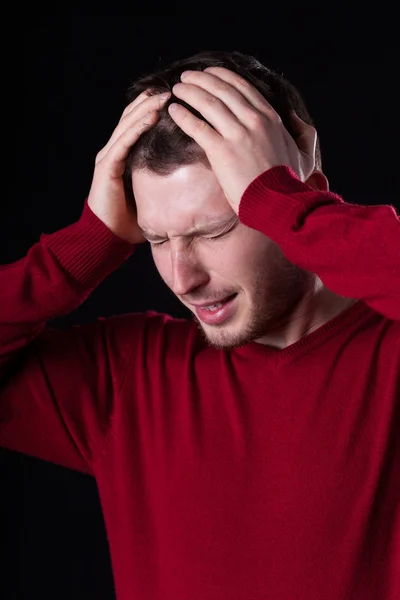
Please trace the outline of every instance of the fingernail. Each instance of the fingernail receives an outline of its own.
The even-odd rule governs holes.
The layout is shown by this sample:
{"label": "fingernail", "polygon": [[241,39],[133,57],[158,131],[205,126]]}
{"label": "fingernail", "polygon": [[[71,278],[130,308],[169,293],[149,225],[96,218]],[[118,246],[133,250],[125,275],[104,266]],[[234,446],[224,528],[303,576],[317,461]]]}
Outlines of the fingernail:
{"label": "fingernail", "polygon": [[171,96],[171,92],[164,92],[166,93],[162,93],[160,97],[161,97],[162,100],[166,100],[167,99]]}
{"label": "fingernail", "polygon": [[183,72],[182,71],[181,78],[182,79],[183,79],[189,75],[192,71],[188,70],[187,70]]}

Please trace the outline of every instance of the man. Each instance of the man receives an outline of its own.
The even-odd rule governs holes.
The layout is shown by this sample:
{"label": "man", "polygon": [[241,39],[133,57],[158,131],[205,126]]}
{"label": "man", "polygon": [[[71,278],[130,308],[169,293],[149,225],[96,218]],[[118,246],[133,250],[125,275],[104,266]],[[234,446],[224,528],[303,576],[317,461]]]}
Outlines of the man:
{"label": "man", "polygon": [[[105,148],[97,156],[92,185],[80,221],[41,239],[22,261],[1,268],[0,275],[7,283],[1,303],[1,445],[95,476],[105,520],[118,599],[201,599],[394,600],[400,593],[399,437],[398,433],[400,341],[400,223],[394,207],[349,205],[330,191],[321,167],[316,132],[292,86],[251,58],[237,53],[202,53],[137,82],[131,101]],[[150,241],[155,264],[167,285],[193,313],[193,322],[150,311],[115,317],[61,332],[45,328],[46,320],[73,310],[146,239]]]}

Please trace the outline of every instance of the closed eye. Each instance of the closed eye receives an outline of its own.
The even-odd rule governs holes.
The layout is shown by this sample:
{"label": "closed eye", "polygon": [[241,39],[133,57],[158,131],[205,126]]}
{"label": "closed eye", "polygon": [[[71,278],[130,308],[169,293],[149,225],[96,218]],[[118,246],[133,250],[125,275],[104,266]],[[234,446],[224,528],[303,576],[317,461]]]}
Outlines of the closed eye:
{"label": "closed eye", "polygon": [[227,233],[223,233],[216,236],[211,237],[207,237],[204,239],[211,240],[218,239],[228,234],[230,232],[225,232]]}
{"label": "closed eye", "polygon": [[[216,236],[210,237],[206,237],[203,239],[212,240],[218,239],[220,238],[227,235],[231,230],[230,231],[220,234]],[[160,242],[149,242],[154,246],[160,246],[164,244],[167,240]]]}

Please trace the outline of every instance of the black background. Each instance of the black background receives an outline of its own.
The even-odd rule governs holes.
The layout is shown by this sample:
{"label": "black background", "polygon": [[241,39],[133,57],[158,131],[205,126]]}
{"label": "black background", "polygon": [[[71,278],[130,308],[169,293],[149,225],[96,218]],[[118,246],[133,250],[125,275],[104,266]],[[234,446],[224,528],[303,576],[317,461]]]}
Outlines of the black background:
{"label": "black background", "polygon": [[[324,170],[332,189],[349,202],[364,204],[392,204],[399,208],[398,149],[398,45],[382,32],[367,32],[364,36],[355,28],[345,34],[327,21],[303,24],[295,33],[289,32],[285,21],[271,23],[255,17],[247,24],[238,19],[164,16],[30,16],[3,22],[2,59],[3,154],[2,163],[2,201],[0,205],[0,263],[5,264],[22,258],[43,232],[50,233],[78,220],[90,187],[95,156],[109,138],[126,103],[125,92],[131,81],[163,64],[207,49],[236,50],[256,56],[262,63],[281,72],[300,89],[316,124],[321,142]],[[0,521],[1,545],[5,553],[1,562],[0,599],[9,600],[16,598],[82,599],[111,599],[115,597],[107,541],[95,481],[90,477],[16,453],[0,449]],[[148,245],[143,246],[94,291],[78,310],[49,324],[61,328],[109,315],[151,309],[187,317],[190,313],[166,288],[154,267]]]}

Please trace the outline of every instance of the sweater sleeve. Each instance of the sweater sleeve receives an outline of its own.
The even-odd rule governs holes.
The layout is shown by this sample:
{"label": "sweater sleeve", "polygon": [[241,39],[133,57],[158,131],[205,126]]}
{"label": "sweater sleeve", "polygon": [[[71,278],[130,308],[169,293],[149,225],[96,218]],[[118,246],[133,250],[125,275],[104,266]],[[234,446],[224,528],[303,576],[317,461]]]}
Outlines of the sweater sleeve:
{"label": "sweater sleeve", "polygon": [[136,247],[114,235],[90,209],[86,202],[80,219],[75,223],[53,234],[43,234],[22,260],[0,267],[0,446],[91,474],[93,454],[106,422],[108,402],[112,403],[112,395],[117,394],[122,381],[129,348],[123,347],[115,348],[124,325],[122,318],[100,319],[90,325],[74,326],[68,332],[45,328],[46,321],[73,311],[87,298],[95,287],[130,256]]}
{"label": "sweater sleeve", "polygon": [[330,290],[342,296],[363,301],[373,309],[389,319],[400,320],[400,219],[392,205],[376,205],[368,206],[345,203],[340,196],[331,192],[317,191],[300,181],[292,169],[287,166],[279,166],[266,171],[253,181],[244,192],[239,207],[239,218],[243,224],[259,231],[279,245],[286,258],[301,269],[315,273]]}

